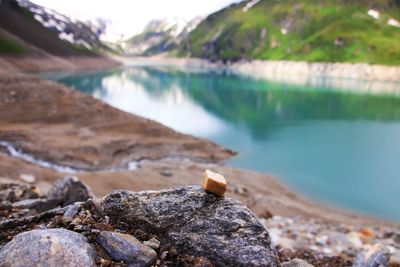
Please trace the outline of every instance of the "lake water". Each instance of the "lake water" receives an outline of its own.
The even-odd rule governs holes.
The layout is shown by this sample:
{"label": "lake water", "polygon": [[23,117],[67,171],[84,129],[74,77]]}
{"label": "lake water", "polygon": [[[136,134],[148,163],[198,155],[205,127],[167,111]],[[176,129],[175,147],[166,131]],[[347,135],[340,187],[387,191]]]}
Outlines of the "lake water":
{"label": "lake water", "polygon": [[359,92],[357,84],[365,86],[362,82],[350,81],[355,90],[349,91],[328,86],[324,82],[316,86],[309,85],[297,86],[240,76],[220,71],[180,71],[172,68],[150,67],[131,67],[96,73],[53,73],[44,77],[61,82],[125,111],[153,119],[173,128],[178,131],[209,139],[239,152],[238,156],[227,162],[230,165],[272,174],[295,190],[317,201],[375,216],[400,222],[400,107],[400,84],[382,84],[382,88],[392,87],[389,93],[379,94],[368,92]]}

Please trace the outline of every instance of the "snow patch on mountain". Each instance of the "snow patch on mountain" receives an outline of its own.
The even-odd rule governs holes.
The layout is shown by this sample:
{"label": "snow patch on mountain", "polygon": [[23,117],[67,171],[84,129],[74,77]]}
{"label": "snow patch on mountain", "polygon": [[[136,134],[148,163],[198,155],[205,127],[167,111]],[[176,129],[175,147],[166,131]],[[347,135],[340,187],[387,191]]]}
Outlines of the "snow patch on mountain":
{"label": "snow patch on mountain", "polygon": [[242,10],[243,12],[247,12],[249,10],[259,2],[261,1],[259,0],[252,0],[250,1],[244,6]]}
{"label": "snow patch on mountain", "polygon": [[35,20],[41,23],[45,27],[57,33],[60,38],[73,44],[82,46],[88,49],[99,48],[103,48],[105,47],[102,41],[102,37],[106,32],[107,22],[100,19],[93,21],[84,22],[70,18],[51,9],[37,5],[27,0],[17,0],[19,5],[29,10],[33,15]]}
{"label": "snow patch on mountain", "polygon": [[150,21],[140,34],[136,35],[124,42],[123,47],[126,55],[145,56],[159,54],[170,51],[177,47],[182,41],[186,39],[191,31],[195,29],[202,20],[202,18],[198,17],[190,21],[187,21],[176,18],[172,19],[168,19],[154,20]]}

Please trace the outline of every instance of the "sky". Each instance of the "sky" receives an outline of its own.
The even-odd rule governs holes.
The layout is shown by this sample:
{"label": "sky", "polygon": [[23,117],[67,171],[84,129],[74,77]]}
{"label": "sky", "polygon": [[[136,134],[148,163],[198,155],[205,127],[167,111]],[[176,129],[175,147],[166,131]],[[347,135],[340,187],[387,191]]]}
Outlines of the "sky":
{"label": "sky", "polygon": [[205,16],[226,6],[240,0],[203,0],[199,1],[179,0],[111,0],[31,0],[33,3],[53,9],[62,14],[82,20],[91,20],[97,18],[109,19],[112,23],[113,31],[119,33],[123,34],[128,37],[140,32],[149,21],[153,19],[160,19],[167,18],[172,19],[177,18],[183,20],[190,20],[198,16]]}

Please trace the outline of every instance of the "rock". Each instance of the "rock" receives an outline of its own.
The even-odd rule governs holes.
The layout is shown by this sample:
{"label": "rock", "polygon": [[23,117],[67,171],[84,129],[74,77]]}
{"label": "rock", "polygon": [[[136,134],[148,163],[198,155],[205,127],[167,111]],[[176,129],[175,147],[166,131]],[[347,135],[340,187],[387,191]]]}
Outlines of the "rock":
{"label": "rock", "polygon": [[203,257],[197,257],[194,259],[193,266],[194,267],[212,267],[214,266],[211,261],[210,262],[207,258]]}
{"label": "rock", "polygon": [[217,173],[213,172],[209,170],[206,170],[204,174],[204,182],[203,186],[206,191],[213,193],[219,196],[223,196],[225,193],[227,189],[227,184],[225,178],[221,175]]}
{"label": "rock", "polygon": [[390,257],[389,266],[394,266],[392,267],[399,266],[400,266],[400,250],[394,249],[394,250],[391,255]]}
{"label": "rock", "polygon": [[48,199],[54,199],[58,200],[61,206],[66,206],[73,203],[85,201],[91,198],[94,198],[94,195],[89,187],[84,183],[74,176],[66,176],[56,181],[49,191],[47,195]]}
{"label": "rock", "polygon": [[166,168],[163,168],[160,173],[162,175],[166,177],[170,177],[174,175],[173,174],[171,170]]}
{"label": "rock", "polygon": [[33,209],[37,211],[37,212],[41,212],[49,210],[57,207],[58,201],[53,199],[50,199],[38,198],[36,199],[27,199],[16,202],[15,201],[12,205],[14,209]]}
{"label": "rock", "polygon": [[31,174],[20,174],[19,178],[23,181],[27,183],[34,183],[36,180],[35,176]]}
{"label": "rock", "polygon": [[292,239],[285,237],[281,237],[283,238],[279,238],[278,242],[277,240],[277,245],[281,246],[283,248],[293,250],[296,246],[296,248],[300,247],[300,248],[304,246],[303,242],[302,244],[300,239],[296,241]]}
{"label": "rock", "polygon": [[301,259],[295,258],[297,259],[294,259],[288,262],[283,263],[282,266],[283,267],[314,267],[314,265],[312,265],[305,261]]}
{"label": "rock", "polygon": [[116,226],[125,227],[129,225],[129,229],[140,229],[151,235],[157,236],[163,244],[171,244],[179,253],[208,258],[216,266],[280,266],[275,249],[271,242],[268,232],[250,210],[238,201],[231,198],[220,198],[213,194],[208,194],[200,186],[188,186],[179,188],[160,191],[146,191],[137,193],[121,190],[115,191],[107,196],[96,205],[100,216],[109,216],[112,223]]}
{"label": "rock", "polygon": [[19,234],[16,236],[0,250],[0,267],[48,266],[96,266],[96,253],[92,246],[88,244],[85,237],[77,233],[63,229],[47,229],[45,230],[33,230]]}
{"label": "rock", "polygon": [[374,237],[374,233],[371,229],[367,228],[363,227],[365,228],[360,229],[360,235],[364,238],[369,238]]}
{"label": "rock", "polygon": [[15,182],[11,180],[3,178],[1,178],[0,181],[0,201],[7,201],[14,202],[25,199],[31,199],[38,198],[39,194],[35,187],[30,185],[24,184],[19,182]]}
{"label": "rock", "polygon": [[155,250],[158,250],[160,246],[160,241],[155,238],[151,238],[150,240],[143,242],[143,244]]}
{"label": "rock", "polygon": [[381,267],[388,266],[389,264],[390,254],[390,250],[386,247],[382,245],[378,244],[376,244],[367,250],[359,253],[357,256],[356,260],[353,265],[353,267]]}
{"label": "rock", "polygon": [[358,249],[359,248],[361,248],[363,244],[360,238],[359,233],[355,232],[350,232],[347,236],[349,243],[351,243],[352,246]]}
{"label": "rock", "polygon": [[0,221],[9,217],[9,216],[12,212],[12,203],[8,201],[0,201]]}
{"label": "rock", "polygon": [[62,218],[62,221],[64,225],[66,225],[70,223],[74,220],[74,217],[78,214],[80,207],[82,203],[83,202],[76,202],[76,203],[69,205],[68,208],[64,214]]}
{"label": "rock", "polygon": [[137,266],[151,266],[155,262],[157,258],[157,254],[154,250],[147,246],[142,244],[142,243],[132,236],[127,234],[123,234],[115,232],[104,231],[99,234],[97,238],[97,242],[103,247],[112,259],[116,261],[123,261],[132,267]]}

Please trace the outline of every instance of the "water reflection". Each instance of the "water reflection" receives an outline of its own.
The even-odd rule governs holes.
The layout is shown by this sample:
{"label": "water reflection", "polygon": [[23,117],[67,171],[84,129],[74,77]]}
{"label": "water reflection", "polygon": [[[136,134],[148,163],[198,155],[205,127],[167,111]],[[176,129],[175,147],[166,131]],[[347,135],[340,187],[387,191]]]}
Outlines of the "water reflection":
{"label": "water reflection", "polygon": [[[120,109],[156,120],[179,131],[208,138],[239,151],[239,155],[229,162],[233,165],[274,174],[286,183],[316,199],[375,215],[393,219],[400,221],[400,208],[397,204],[396,194],[400,188],[400,98],[390,94],[363,94],[338,90],[329,86],[298,86],[241,76],[226,72],[214,71],[203,71],[191,72],[162,67],[132,67],[99,73],[85,74],[61,74],[48,76],[102,100]],[[398,84],[391,84],[390,88],[397,92]],[[356,80],[351,83],[357,86]]]}

